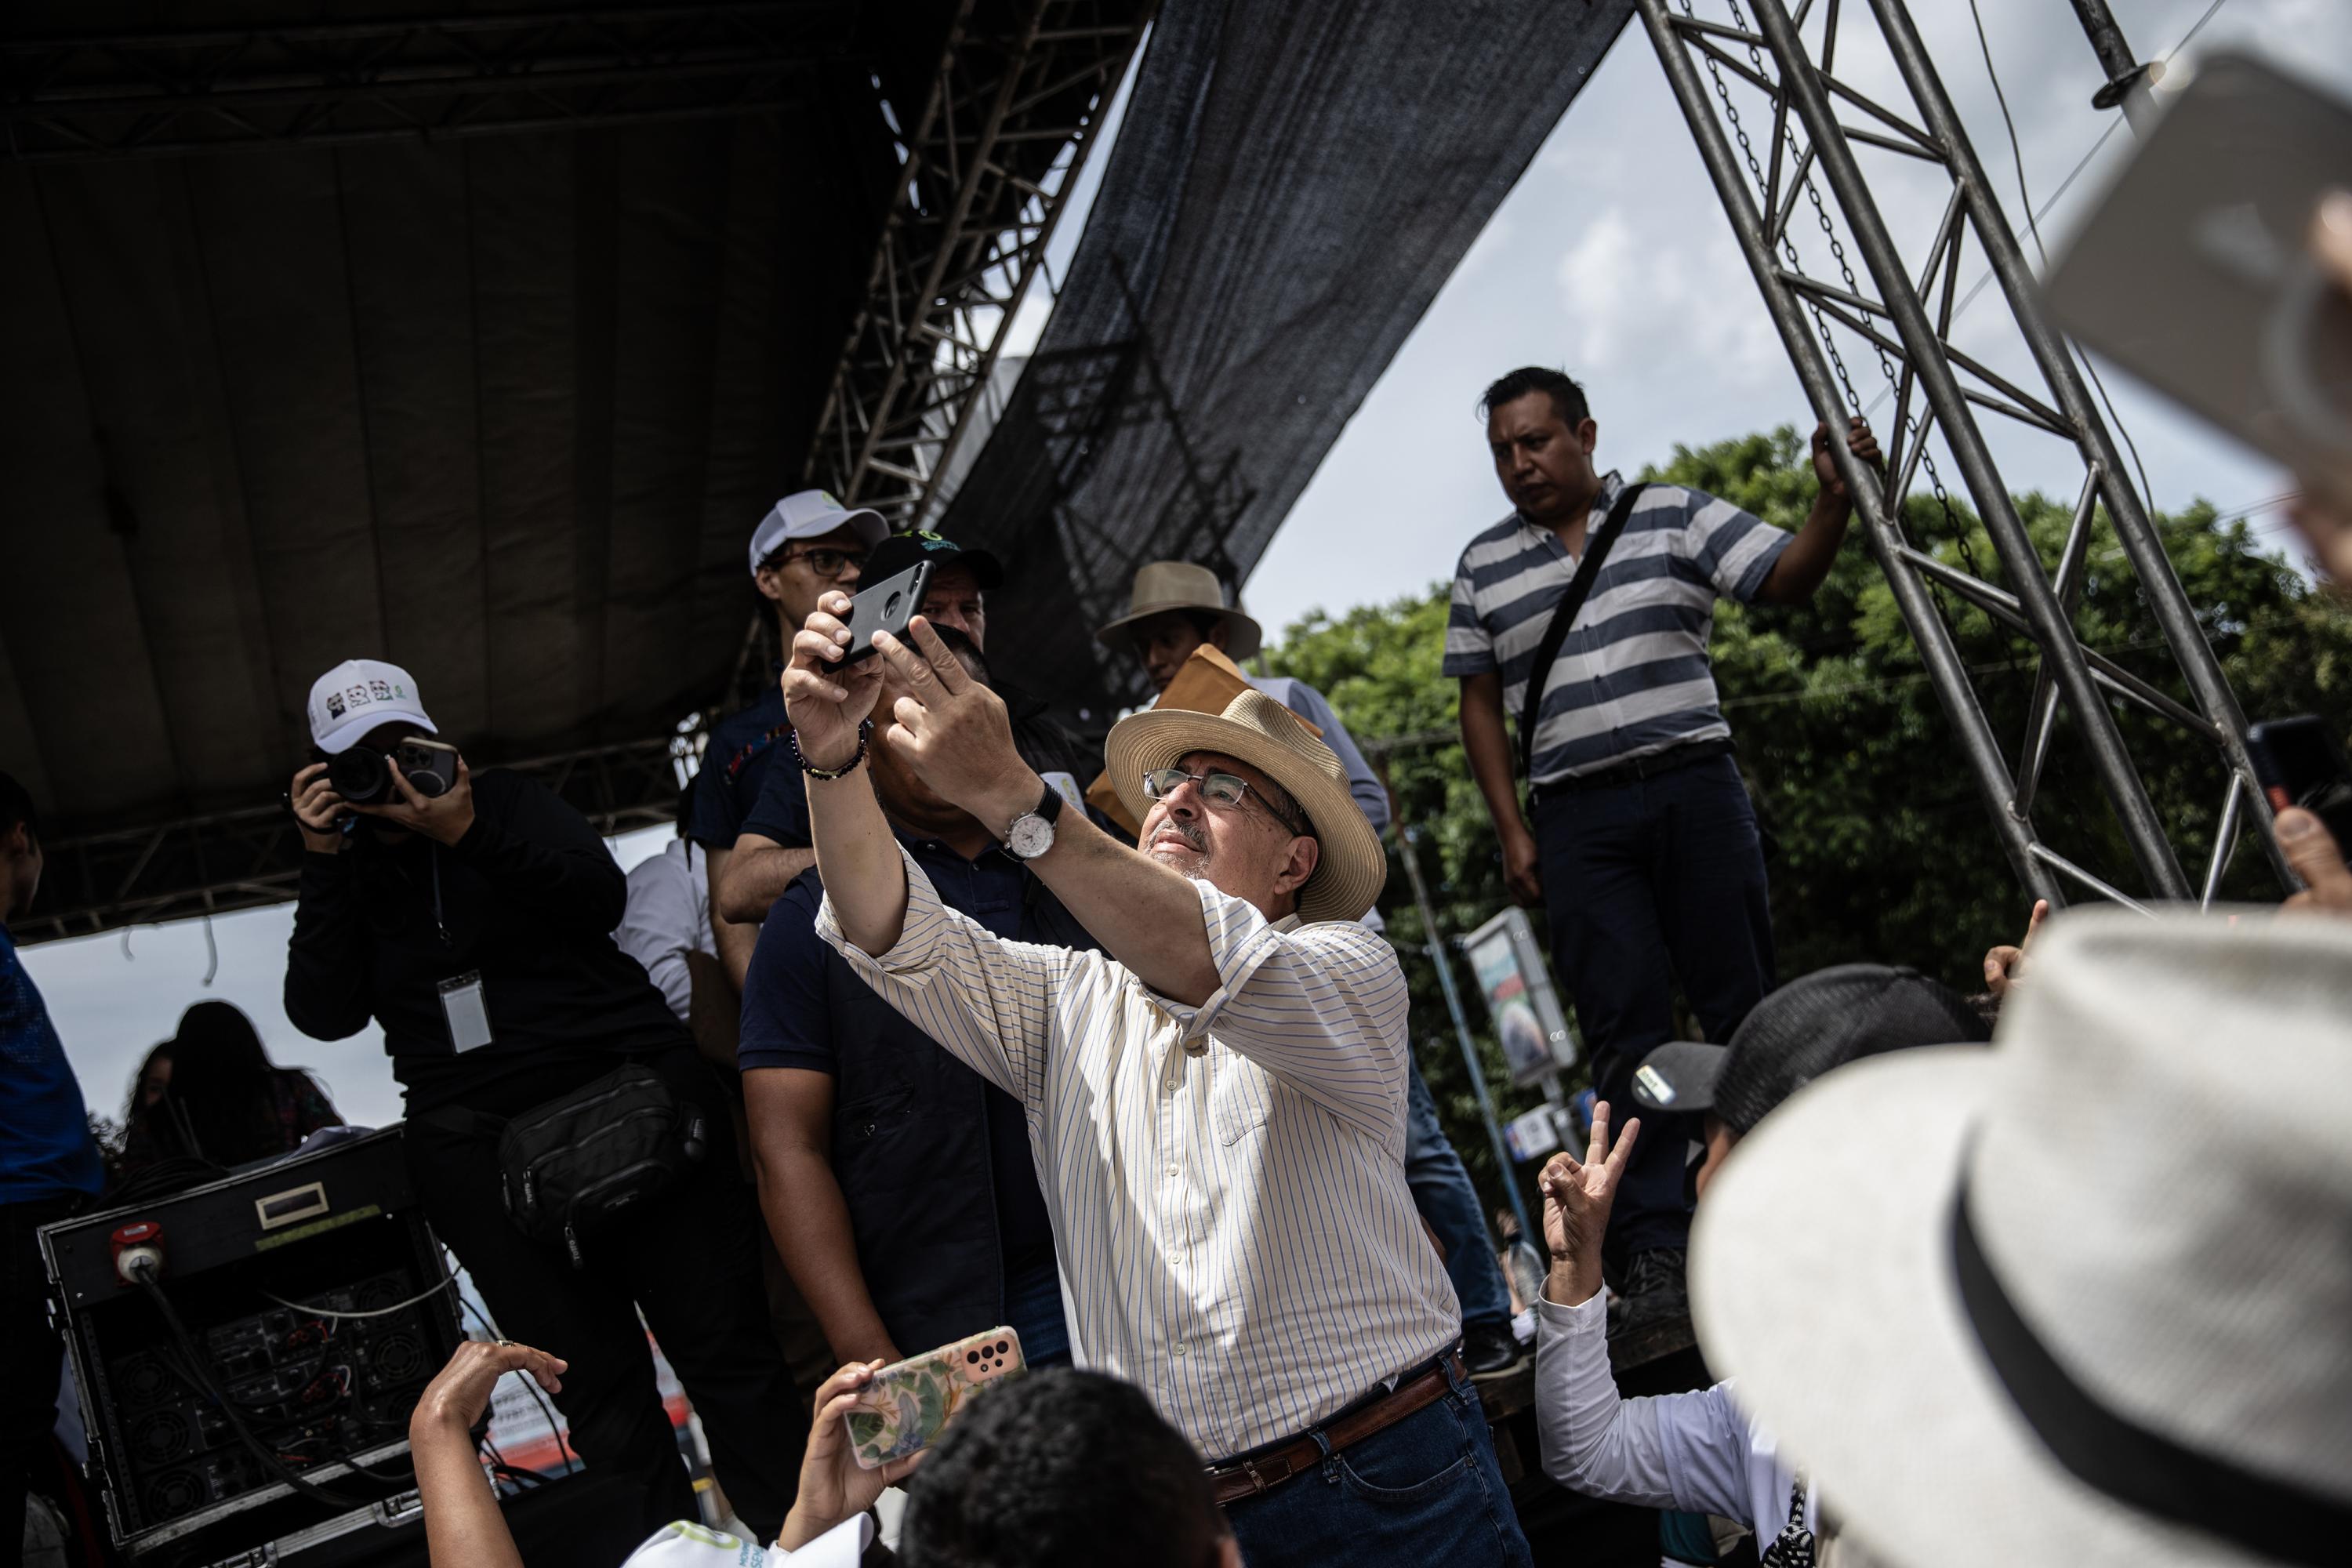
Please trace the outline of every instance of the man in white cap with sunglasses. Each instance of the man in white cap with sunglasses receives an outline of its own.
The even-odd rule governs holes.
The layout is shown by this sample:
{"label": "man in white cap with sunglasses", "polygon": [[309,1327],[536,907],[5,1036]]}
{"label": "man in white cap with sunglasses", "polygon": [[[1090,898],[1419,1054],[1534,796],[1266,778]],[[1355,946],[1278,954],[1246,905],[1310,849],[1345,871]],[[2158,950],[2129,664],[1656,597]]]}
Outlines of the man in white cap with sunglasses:
{"label": "man in white cap with sunglasses", "polygon": [[[1071,809],[1019,758],[1003,702],[969,678],[919,616],[905,642],[877,633],[874,644],[910,691],[872,722],[882,676],[875,657],[849,659],[846,595],[833,595],[798,637],[784,682],[826,894],[818,930],[887,1003],[1024,1107],[1081,1363],[1130,1378],[1212,1462],[1211,1482],[1255,1568],[1327,1561],[1337,1542],[1359,1563],[1527,1563],[1529,1559],[1458,1348],[1459,1308],[1444,1268],[1425,1239],[1402,1173],[1408,1048],[1406,984],[1392,949],[1356,922],[1385,880],[1385,858],[1335,755],[1277,701],[1249,689],[1220,714],[1160,710],[1129,716],[1111,731],[1106,758],[1123,803],[1143,824],[1141,850],[1127,848]],[[861,760],[885,744],[936,793],[990,826],[1107,949],[1102,954],[1006,942],[947,907],[891,836]]]}

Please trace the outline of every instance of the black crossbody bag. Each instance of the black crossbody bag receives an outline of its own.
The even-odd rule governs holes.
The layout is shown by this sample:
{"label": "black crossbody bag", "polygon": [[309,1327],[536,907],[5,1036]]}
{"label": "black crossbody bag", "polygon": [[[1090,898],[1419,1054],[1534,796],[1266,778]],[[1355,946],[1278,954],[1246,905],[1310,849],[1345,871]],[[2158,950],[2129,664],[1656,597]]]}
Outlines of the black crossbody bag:
{"label": "black crossbody bag", "polygon": [[503,1204],[515,1226],[535,1240],[565,1247],[575,1268],[584,1267],[582,1242],[638,1208],[679,1188],[708,1151],[708,1135],[700,1108],[675,1091],[652,1067],[632,1061],[574,1091],[532,1108],[507,1122],[498,1142]]}
{"label": "black crossbody bag", "polygon": [[1517,734],[1520,772],[1532,782],[1532,759],[1535,733],[1548,675],[1591,591],[1601,568],[1647,483],[1639,482],[1622,486],[1597,533],[1588,534],[1586,551],[1536,650],[1522,704]]}

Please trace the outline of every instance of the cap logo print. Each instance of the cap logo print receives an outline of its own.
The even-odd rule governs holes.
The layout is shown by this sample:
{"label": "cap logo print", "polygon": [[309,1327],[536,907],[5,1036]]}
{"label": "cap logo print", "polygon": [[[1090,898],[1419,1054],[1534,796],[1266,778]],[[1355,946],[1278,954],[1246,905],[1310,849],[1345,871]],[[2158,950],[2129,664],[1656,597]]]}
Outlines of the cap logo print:
{"label": "cap logo print", "polygon": [[1677,1097],[1673,1085],[1654,1067],[1644,1064],[1635,1073],[1635,1082],[1660,1106],[1670,1106]]}
{"label": "cap logo print", "polygon": [[326,698],[326,706],[331,718],[340,719],[346,713],[346,707],[341,692],[329,692]]}

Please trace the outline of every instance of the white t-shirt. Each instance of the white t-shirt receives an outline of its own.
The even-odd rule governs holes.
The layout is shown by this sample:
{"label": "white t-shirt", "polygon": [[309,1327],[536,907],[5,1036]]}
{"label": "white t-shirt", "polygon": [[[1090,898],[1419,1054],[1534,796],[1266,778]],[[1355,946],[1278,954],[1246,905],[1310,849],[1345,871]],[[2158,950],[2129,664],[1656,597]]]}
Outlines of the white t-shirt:
{"label": "white t-shirt", "polygon": [[856,1568],[873,1537],[873,1517],[862,1512],[794,1552],[773,1545],[764,1548],[691,1521],[674,1521],[646,1541],[627,1559],[623,1568],[782,1568],[788,1563],[799,1568]]}

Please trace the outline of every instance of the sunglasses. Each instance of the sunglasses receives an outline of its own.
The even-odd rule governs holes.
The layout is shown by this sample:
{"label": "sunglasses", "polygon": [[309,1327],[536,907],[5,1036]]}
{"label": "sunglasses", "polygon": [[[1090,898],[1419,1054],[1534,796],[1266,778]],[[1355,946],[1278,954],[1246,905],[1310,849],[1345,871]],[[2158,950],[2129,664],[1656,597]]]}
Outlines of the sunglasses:
{"label": "sunglasses", "polygon": [[[1205,801],[1218,808],[1237,808],[1253,791],[1249,782],[1230,773],[1213,772],[1197,776],[1177,767],[1147,771],[1143,779],[1146,796],[1156,801],[1169,798],[1189,783],[1195,785]],[[1279,823],[1297,837],[1311,837],[1309,830],[1274,805],[1262,789],[1255,792],[1259,805]]]}
{"label": "sunglasses", "polygon": [[788,548],[773,554],[762,563],[766,568],[776,569],[794,560],[805,561],[816,575],[828,580],[836,580],[851,569],[862,570],[866,556],[864,552],[847,552],[826,548],[819,548],[795,552]]}

